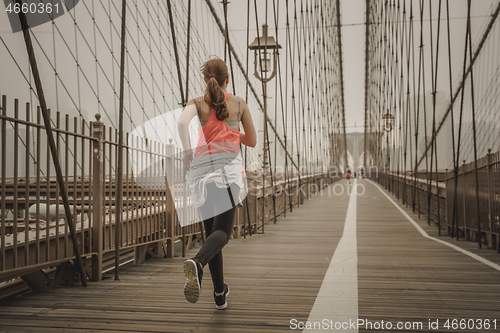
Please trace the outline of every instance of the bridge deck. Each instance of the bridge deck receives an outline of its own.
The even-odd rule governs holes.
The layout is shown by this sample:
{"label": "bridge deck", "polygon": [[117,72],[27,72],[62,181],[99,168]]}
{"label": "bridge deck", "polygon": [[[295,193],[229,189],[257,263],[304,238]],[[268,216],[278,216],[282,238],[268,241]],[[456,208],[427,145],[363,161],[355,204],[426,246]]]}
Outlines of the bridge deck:
{"label": "bridge deck", "polygon": [[[439,319],[440,331],[450,331],[443,328],[446,319],[500,319],[500,272],[454,249],[423,236],[391,202],[370,182],[362,180],[358,183],[366,186],[365,194],[357,197],[353,224],[349,224],[353,211],[348,209],[351,198],[347,195],[318,195],[274,224],[266,226],[265,234],[230,241],[224,250],[226,281],[231,288],[227,310],[219,311],[214,308],[209,270],[205,274],[201,299],[196,305],[186,302],[183,295],[182,258],[152,260],[140,265],[123,268],[120,281],[108,280],[98,283],[90,283],[88,287],[62,287],[5,301],[0,307],[0,330],[14,332],[31,331],[44,332],[91,332],[95,331],[168,332],[289,332],[291,318],[301,322],[316,318],[338,321],[366,319],[372,322],[422,322],[422,331],[428,331],[428,321]],[[488,249],[478,253],[498,262],[498,258]],[[471,247],[470,244],[459,242],[460,246]],[[423,219],[417,223],[424,225]]]}

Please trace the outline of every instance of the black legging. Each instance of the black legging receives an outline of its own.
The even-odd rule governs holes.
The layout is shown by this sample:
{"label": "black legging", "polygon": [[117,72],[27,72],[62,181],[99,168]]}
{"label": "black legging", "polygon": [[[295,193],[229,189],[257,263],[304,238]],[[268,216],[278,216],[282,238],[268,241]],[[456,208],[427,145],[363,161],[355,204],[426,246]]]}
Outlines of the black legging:
{"label": "black legging", "polygon": [[[203,219],[206,233],[206,239],[202,247],[195,256],[200,262],[204,266],[208,263],[211,274],[215,292],[219,293],[224,291],[223,265],[222,249],[228,242],[233,231],[233,226],[236,209],[231,202],[229,196],[227,188],[218,188],[215,184],[211,183],[207,185],[207,198],[205,203],[200,209],[200,213]],[[230,186],[231,193],[233,197],[234,205],[238,205],[238,198],[239,188],[235,183]]]}

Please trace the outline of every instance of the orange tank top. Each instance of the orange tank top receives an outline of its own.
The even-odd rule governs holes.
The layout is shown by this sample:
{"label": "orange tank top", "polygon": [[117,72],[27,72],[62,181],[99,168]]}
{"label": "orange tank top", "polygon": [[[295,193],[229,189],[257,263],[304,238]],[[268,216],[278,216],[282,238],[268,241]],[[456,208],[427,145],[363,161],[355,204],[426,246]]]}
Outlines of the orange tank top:
{"label": "orange tank top", "polygon": [[[211,115],[207,123],[203,127],[199,128],[198,135],[198,140],[194,156],[195,157],[211,154],[213,154],[229,152],[241,155],[240,148],[240,130],[236,131],[230,128],[224,120],[217,119],[215,110],[211,108]],[[225,91],[225,102],[231,94]],[[244,166],[242,164],[242,176],[246,177]]]}

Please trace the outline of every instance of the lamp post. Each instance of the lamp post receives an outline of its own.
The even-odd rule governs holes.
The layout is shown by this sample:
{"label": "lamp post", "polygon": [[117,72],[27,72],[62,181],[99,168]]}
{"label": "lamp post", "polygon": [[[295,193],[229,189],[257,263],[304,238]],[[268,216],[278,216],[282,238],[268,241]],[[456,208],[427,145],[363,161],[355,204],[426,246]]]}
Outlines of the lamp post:
{"label": "lamp post", "polygon": [[[263,83],[264,117],[264,140],[262,169],[263,171],[263,179],[262,183],[263,189],[262,220],[262,229],[264,232],[265,214],[266,172],[268,166],[268,162],[267,158],[268,150],[267,113],[267,83],[276,76],[277,68],[277,50],[281,48],[281,47],[272,36],[268,36],[268,27],[265,23],[262,27],[262,36],[257,38],[247,47],[251,50],[254,50],[254,69],[254,76]],[[271,70],[271,55],[273,60],[273,69],[272,74],[268,75]],[[271,54],[267,51],[273,52]],[[258,66],[258,65],[260,65],[260,71]]]}
{"label": "lamp post", "polygon": [[394,116],[388,112],[389,113],[384,114],[382,118],[385,120],[384,129],[387,133],[386,139],[387,137],[386,154],[386,172],[389,172],[390,168],[390,159],[389,138],[389,134],[392,130],[393,128],[393,124]]}

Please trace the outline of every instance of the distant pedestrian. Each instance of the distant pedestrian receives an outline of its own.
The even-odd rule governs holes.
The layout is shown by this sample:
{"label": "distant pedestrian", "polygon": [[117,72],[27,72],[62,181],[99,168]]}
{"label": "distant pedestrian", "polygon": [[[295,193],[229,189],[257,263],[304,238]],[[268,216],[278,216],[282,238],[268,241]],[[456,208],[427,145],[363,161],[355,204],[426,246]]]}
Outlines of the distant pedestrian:
{"label": "distant pedestrian", "polygon": [[351,174],[351,173],[350,169],[347,169],[346,175],[347,183],[350,184]]}

